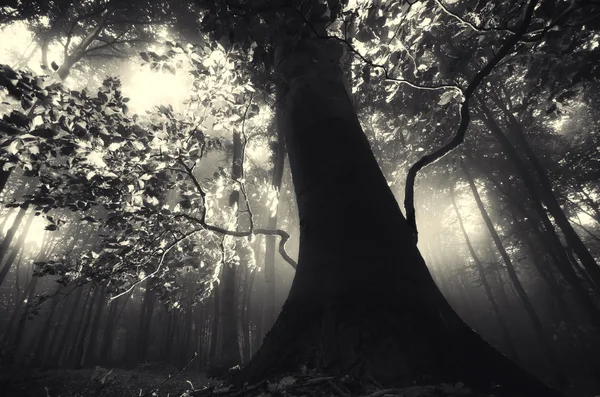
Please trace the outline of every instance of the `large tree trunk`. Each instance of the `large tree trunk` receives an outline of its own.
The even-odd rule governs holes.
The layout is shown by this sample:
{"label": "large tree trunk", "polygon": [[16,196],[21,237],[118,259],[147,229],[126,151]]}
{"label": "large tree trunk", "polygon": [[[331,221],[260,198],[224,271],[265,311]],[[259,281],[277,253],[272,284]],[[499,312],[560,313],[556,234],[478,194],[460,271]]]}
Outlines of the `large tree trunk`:
{"label": "large tree trunk", "polygon": [[276,322],[259,350],[241,374],[242,378],[255,381],[270,375],[296,370],[302,364],[330,373],[347,373],[363,379],[371,376],[383,384],[411,385],[417,382],[464,381],[477,388],[489,389],[492,382],[502,385],[505,395],[560,395],[533,378],[486,343],[456,315],[436,286],[414,242],[413,234],[381,172],[359,123],[339,65],[343,49],[333,40],[304,39],[294,45],[279,47],[276,62],[282,78],[278,87],[279,121],[285,136],[299,210],[300,226],[299,262],[289,295]]}

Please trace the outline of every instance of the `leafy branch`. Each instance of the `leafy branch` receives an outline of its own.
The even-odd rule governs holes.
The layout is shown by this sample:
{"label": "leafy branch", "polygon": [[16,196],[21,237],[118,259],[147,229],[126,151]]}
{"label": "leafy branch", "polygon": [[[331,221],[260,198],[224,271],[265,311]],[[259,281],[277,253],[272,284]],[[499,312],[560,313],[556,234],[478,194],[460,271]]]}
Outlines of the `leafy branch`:
{"label": "leafy branch", "polygon": [[378,64],[370,60],[356,49],[347,39],[336,36],[326,35],[321,34],[317,30],[304,14],[299,10],[293,7],[289,6],[287,7],[293,9],[302,18],[305,23],[319,39],[334,40],[339,42],[345,45],[349,51],[359,57],[364,63],[372,68],[381,69],[385,80],[408,85],[416,89],[433,91],[449,89],[453,89],[462,93],[462,89],[456,84],[425,85],[416,83],[407,79],[393,77],[388,71],[385,65]]}

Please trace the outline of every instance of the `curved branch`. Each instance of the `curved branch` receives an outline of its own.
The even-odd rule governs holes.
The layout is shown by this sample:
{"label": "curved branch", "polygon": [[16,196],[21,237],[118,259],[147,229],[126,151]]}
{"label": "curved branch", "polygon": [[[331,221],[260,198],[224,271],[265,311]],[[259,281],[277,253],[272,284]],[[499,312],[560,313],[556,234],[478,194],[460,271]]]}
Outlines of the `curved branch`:
{"label": "curved branch", "polygon": [[297,264],[294,259],[289,256],[285,249],[286,242],[290,239],[290,235],[286,232],[282,230],[278,229],[274,230],[262,229],[257,229],[245,231],[232,231],[213,225],[206,224],[205,228],[210,231],[224,235],[235,237],[247,237],[251,235],[259,235],[278,236],[280,237],[279,248],[279,252],[285,261],[287,262],[295,269],[297,268]]}
{"label": "curved branch", "polygon": [[491,72],[494,68],[512,49],[521,39],[526,33],[533,15],[536,6],[539,0],[530,0],[522,23],[518,30],[505,42],[494,57],[475,75],[463,94],[464,99],[460,111],[460,123],[454,138],[444,146],[431,153],[424,156],[411,166],[408,173],[406,181],[404,206],[405,206],[407,220],[409,224],[413,229],[415,244],[418,240],[418,233],[417,229],[414,202],[414,186],[417,174],[423,168],[437,161],[456,148],[463,142],[468,127],[470,122],[469,101],[481,83]]}
{"label": "curved branch", "polygon": [[473,30],[479,32],[504,32],[512,34],[516,34],[516,32],[511,29],[507,28],[498,28],[492,27],[486,28],[488,27],[477,26],[470,22],[466,20],[457,14],[451,11],[443,4],[441,0],[434,0],[437,5],[448,15],[458,20],[462,24],[467,26]]}
{"label": "curved branch", "polygon": [[195,229],[183,235],[183,236],[177,239],[168,246],[164,248],[163,253],[162,253],[158,264],[156,269],[151,273],[141,278],[136,281],[126,290],[108,299],[112,301],[130,292],[139,284],[156,275],[162,267],[167,253],[176,246],[182,241],[204,229]]}
{"label": "curved branch", "polygon": [[285,251],[285,245],[291,237],[290,234],[283,230],[279,229],[275,229],[273,230],[260,228],[243,231],[233,231],[214,225],[207,224],[206,221],[188,214],[181,213],[176,215],[176,217],[181,217],[197,223],[206,230],[223,235],[234,237],[248,237],[252,235],[280,236],[279,248],[279,252],[283,259],[291,265],[295,270],[297,267],[297,262]]}

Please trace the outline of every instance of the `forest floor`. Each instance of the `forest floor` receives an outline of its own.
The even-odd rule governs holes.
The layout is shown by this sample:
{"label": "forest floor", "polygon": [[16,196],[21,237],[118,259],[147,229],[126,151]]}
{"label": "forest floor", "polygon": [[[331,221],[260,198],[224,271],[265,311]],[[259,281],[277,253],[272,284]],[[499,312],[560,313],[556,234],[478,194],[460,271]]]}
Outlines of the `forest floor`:
{"label": "forest floor", "polygon": [[[136,368],[129,369],[121,368],[108,369],[97,367],[93,369],[69,370],[56,370],[14,371],[0,374],[0,397],[157,397],[201,397],[208,396],[231,397],[274,397],[278,396],[295,397],[355,397],[451,397],[455,396],[486,397],[491,395],[473,391],[461,383],[430,386],[416,386],[400,389],[387,389],[354,381],[346,377],[331,377],[313,373],[302,373],[283,375],[275,379],[266,380],[255,385],[247,385],[241,389],[207,377],[196,370],[179,371],[173,368],[168,369]],[[568,393],[567,395],[580,397],[595,395],[586,393]]]}
{"label": "forest floor", "polygon": [[188,370],[174,376],[166,382],[170,375],[175,375],[178,371],[177,369],[165,370],[152,370],[135,368],[131,369],[117,368],[107,369],[98,367],[94,369],[68,370],[55,370],[13,371],[9,373],[0,373],[0,397],[121,397],[137,397],[146,395],[151,396],[153,391],[160,386],[158,396],[178,397],[187,390],[199,388],[206,385],[208,379],[196,370]]}

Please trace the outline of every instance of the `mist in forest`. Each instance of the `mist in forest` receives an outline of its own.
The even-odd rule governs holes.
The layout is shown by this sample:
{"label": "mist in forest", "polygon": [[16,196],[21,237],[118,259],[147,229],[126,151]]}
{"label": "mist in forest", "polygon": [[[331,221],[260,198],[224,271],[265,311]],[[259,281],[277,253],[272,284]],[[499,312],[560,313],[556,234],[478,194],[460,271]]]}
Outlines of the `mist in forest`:
{"label": "mist in forest", "polygon": [[87,2],[23,0],[0,6],[0,396],[274,396],[278,395],[391,396],[467,395],[482,396],[594,396],[600,393],[600,87],[600,5],[593,1],[486,2],[479,0],[334,0],[220,1],[91,0]]}

